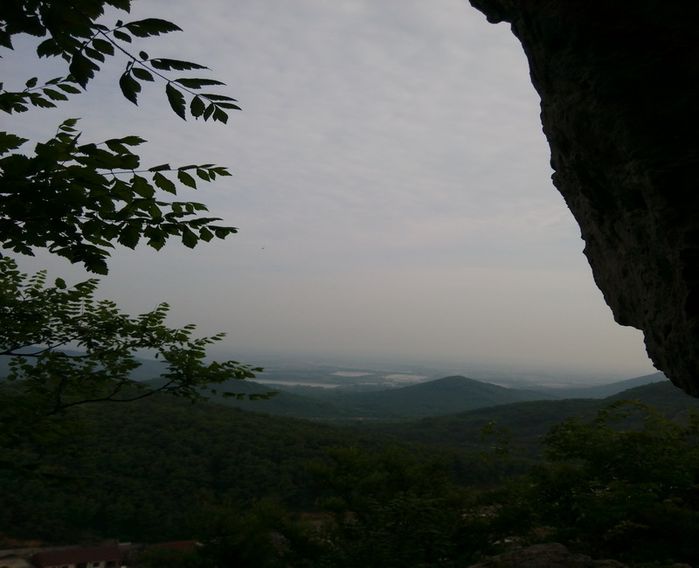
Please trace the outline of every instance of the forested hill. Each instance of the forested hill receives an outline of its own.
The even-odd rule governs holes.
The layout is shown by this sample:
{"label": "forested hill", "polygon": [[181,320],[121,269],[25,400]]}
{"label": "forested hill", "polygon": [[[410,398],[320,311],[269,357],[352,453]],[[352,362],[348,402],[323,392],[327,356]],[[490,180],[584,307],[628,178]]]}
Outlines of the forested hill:
{"label": "forested hill", "polygon": [[156,395],[135,403],[95,405],[74,409],[70,422],[75,428],[71,436],[38,449],[34,446],[17,447],[3,457],[0,478],[0,545],[3,536],[71,543],[108,537],[148,542],[196,538],[217,533],[226,522],[240,517],[261,499],[301,511],[315,510],[324,491],[316,485],[314,470],[324,470],[338,452],[357,465],[360,479],[370,471],[376,476],[380,474],[372,456],[384,454],[411,473],[431,469],[434,462],[458,465],[459,478],[467,483],[491,478],[489,473],[463,453],[442,460],[443,452],[406,446],[380,434],[356,431],[302,420],[251,413],[206,402],[192,403],[166,395]]}
{"label": "forested hill", "polygon": [[355,413],[364,413],[372,417],[402,418],[419,417],[460,412],[485,407],[505,404],[522,401],[547,399],[551,396],[534,391],[507,388],[461,376],[452,376],[400,388],[375,392],[336,394],[346,407],[355,409]]}
{"label": "forested hill", "polygon": [[481,448],[484,442],[482,435],[483,429],[492,424],[508,442],[513,450],[520,449],[527,453],[538,452],[544,435],[555,425],[571,417],[591,418],[599,410],[616,401],[633,400],[653,406],[670,419],[681,419],[692,409],[699,412],[699,399],[688,396],[668,381],[664,381],[633,388],[603,399],[574,399],[529,401],[477,409],[472,411],[446,416],[429,417],[413,422],[377,424],[366,427],[373,431],[392,435],[401,440],[446,447],[469,449]]}
{"label": "forested hill", "polygon": [[[219,394],[213,397],[217,403],[266,414],[341,423],[360,421],[402,421],[433,416],[443,416],[526,401],[541,401],[566,398],[603,398],[637,386],[660,381],[667,382],[661,374],[652,375],[635,378],[599,386],[568,389],[551,389],[533,390],[510,388],[461,376],[451,376],[407,386],[361,392],[340,388],[316,388],[261,384],[254,381],[232,381],[216,387]],[[227,391],[248,395],[255,395],[276,392],[274,396],[266,400],[254,400],[231,398],[225,398],[220,394]]]}
{"label": "forested hill", "polygon": [[557,398],[605,398],[627,390],[633,388],[643,386],[649,384],[669,381],[662,372],[658,372],[651,374],[596,386],[569,387],[553,389],[545,389],[545,392],[551,394]]}
{"label": "forested hill", "polygon": [[[605,400],[526,401],[404,423],[373,423],[373,428],[346,428],[243,411],[208,402],[195,403],[163,395],[124,405],[96,405],[77,408],[69,415],[73,433],[64,439],[35,447],[28,444],[5,451],[0,476],[0,537],[42,539],[58,543],[88,542],[106,538],[153,542],[178,539],[200,539],[227,532],[253,531],[254,539],[266,534],[246,525],[245,516],[259,505],[302,513],[337,507],[375,507],[375,500],[389,500],[368,517],[367,534],[375,534],[374,521],[383,528],[384,516],[400,505],[409,509],[395,509],[401,522],[419,505],[428,513],[410,517],[426,530],[434,531],[444,507],[450,507],[455,519],[462,519],[462,505],[451,501],[455,487],[468,488],[464,496],[503,479],[503,474],[526,471],[546,431],[568,417],[592,418],[599,409],[617,400],[631,398],[656,405],[669,416],[680,417],[690,408],[699,409],[699,401],[688,397],[666,382],[637,388]],[[509,445],[512,457],[500,462],[491,458]],[[479,527],[470,527],[466,533],[454,535],[454,542],[463,542],[463,535]],[[398,549],[406,543],[406,535],[398,537]],[[269,541],[261,541],[260,550],[269,550]],[[461,385],[462,380],[440,382]],[[527,452],[520,460],[518,449]]]}
{"label": "forested hill", "polygon": [[[453,376],[408,386],[377,391],[363,392],[350,392],[339,389],[313,389],[314,395],[298,395],[279,389],[278,394],[269,400],[257,401],[230,399],[219,399],[220,403],[255,411],[310,419],[333,420],[401,420],[436,415],[450,414],[488,406],[501,405],[519,401],[547,399],[553,396],[534,391],[507,388],[460,376]],[[252,382],[232,382],[225,385],[222,390],[252,393],[268,392],[272,387]]]}
{"label": "forested hill", "polygon": [[[261,498],[278,499],[290,506],[309,508],[313,502],[306,467],[309,461],[321,458],[331,448],[341,446],[369,447],[376,436],[363,435],[310,422],[255,414],[204,402],[194,404],[166,395],[156,395],[135,403],[95,405],[74,410],[71,421],[80,423],[79,432],[55,446],[42,448],[40,457],[33,455],[32,448],[16,450],[15,464],[29,463],[29,468],[0,467],[0,533],[25,538],[44,538],[56,542],[77,542],[81,539],[107,536],[124,540],[153,541],[192,538],[227,515],[243,509]],[[36,457],[39,467],[35,472],[31,465]]]}

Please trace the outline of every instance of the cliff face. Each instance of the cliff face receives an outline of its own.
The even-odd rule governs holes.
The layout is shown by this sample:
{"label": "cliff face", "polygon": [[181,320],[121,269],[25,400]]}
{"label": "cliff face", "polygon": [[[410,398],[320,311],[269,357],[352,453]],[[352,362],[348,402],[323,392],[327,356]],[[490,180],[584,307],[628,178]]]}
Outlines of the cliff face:
{"label": "cliff face", "polygon": [[654,364],[684,391],[699,397],[699,162],[699,35],[696,30],[699,13],[699,3],[650,0],[629,3],[604,0],[469,0],[492,22],[508,22],[521,42],[529,62],[532,81],[540,96],[543,128],[550,145],[553,180],[579,224],[594,277],[618,323],[643,330],[647,349]]}

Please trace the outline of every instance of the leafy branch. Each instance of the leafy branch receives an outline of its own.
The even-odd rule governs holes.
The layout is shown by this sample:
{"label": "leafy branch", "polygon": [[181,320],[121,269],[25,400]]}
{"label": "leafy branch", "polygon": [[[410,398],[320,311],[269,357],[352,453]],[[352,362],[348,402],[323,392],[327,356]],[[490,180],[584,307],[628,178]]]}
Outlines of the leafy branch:
{"label": "leafy branch", "polygon": [[[135,30],[142,36],[168,32],[181,30],[180,28],[163,20],[150,19],[124,24],[117,21],[117,27],[111,30],[98,32],[105,38],[96,47],[102,54],[113,55],[115,47],[131,59],[127,63],[125,72],[120,76],[119,85],[123,95],[134,104],[138,104],[138,94],[142,90],[139,81],[154,82],[154,75],[166,81],[166,95],[173,111],[186,120],[186,105],[185,98],[181,91],[185,91],[192,96],[189,106],[191,115],[195,118],[203,117],[205,121],[211,118],[215,121],[227,122],[228,116],[224,109],[240,110],[236,100],[230,97],[218,94],[195,92],[203,87],[225,85],[217,80],[202,78],[185,78],[171,79],[160,71],[209,69],[205,66],[186,61],[162,58],[150,58],[146,52],[140,50],[138,58],[118,44],[116,40],[131,42],[130,36],[122,29]],[[113,39],[107,32],[113,33]]]}
{"label": "leafy branch", "polygon": [[[36,398],[35,407],[38,415],[52,415],[78,405],[100,402],[127,402],[140,399],[160,391],[195,400],[207,396],[205,386],[230,380],[252,378],[260,369],[234,361],[206,363],[205,359],[206,347],[223,339],[225,334],[197,338],[191,337],[196,327],[190,324],[180,328],[170,328],[164,323],[169,311],[169,305],[163,302],[150,312],[134,316],[121,313],[114,302],[94,299],[98,281],[92,278],[69,288],[60,278],[51,286],[47,286],[46,273],[42,271],[30,277],[20,272],[15,262],[7,258],[0,258],[0,355],[11,357],[9,381]],[[156,357],[164,361],[163,372],[154,384],[136,383],[131,377],[133,371],[141,365],[134,355],[144,350],[155,351]],[[60,348],[70,346],[80,352],[75,354]]]}
{"label": "leafy branch", "polygon": [[57,102],[69,100],[67,94],[77,94],[81,92],[73,78],[69,77],[57,77],[37,86],[38,78],[34,77],[28,80],[23,91],[18,92],[4,91],[2,82],[0,85],[0,111],[10,114],[25,112],[29,109],[28,105],[41,108],[55,108]]}
{"label": "leafy branch", "polygon": [[[96,280],[88,280],[69,288],[62,279],[47,287],[45,272],[29,277],[19,272],[13,260],[0,256],[0,356],[12,358],[9,380],[0,385],[3,407],[12,411],[0,414],[0,439],[31,436],[39,418],[59,413],[71,407],[94,402],[128,402],[162,391],[195,400],[203,396],[205,384],[252,377],[258,369],[234,361],[205,363],[206,347],[222,339],[223,334],[193,339],[193,324],[179,329],[164,325],[169,306],[163,303],[153,311],[134,317],[121,313],[111,300],[95,301]],[[63,121],[52,138],[37,145],[29,156],[18,151],[29,140],[10,132],[0,132],[0,247],[31,256],[37,247],[82,264],[90,271],[106,275],[109,252],[117,243],[132,249],[142,240],[157,251],[172,237],[189,247],[238,232],[234,227],[220,225],[221,218],[206,216],[207,208],[203,203],[165,198],[166,194],[176,195],[182,186],[196,190],[201,183],[230,175],[226,168],[210,164],[175,166],[166,163],[146,168],[134,148],[146,141],[136,135],[83,143],[75,118]],[[147,37],[180,30],[174,24],[155,18],[122,23],[110,28],[96,22],[107,5],[129,12],[131,0],[12,0],[0,3],[0,46],[13,50],[12,37],[26,33],[44,39],[37,47],[38,57],[62,57],[68,64],[69,74],[40,84],[37,77],[30,78],[20,92],[7,91],[0,83],[0,112],[23,113],[31,107],[50,108],[85,89],[106,58],[119,52],[128,55],[127,67],[120,79],[120,88],[127,99],[136,104],[142,81],[164,80],[166,94],[175,113],[186,118],[186,95],[191,95],[190,115],[222,122],[227,120],[225,109],[239,109],[230,96],[199,92],[205,87],[223,85],[216,80],[187,77],[172,78],[165,72],[207,69],[201,65],[173,59],[151,58],[143,51],[136,57],[121,46],[136,37]],[[156,386],[132,382],[131,374],[139,365],[134,353],[153,350],[167,365]]]}
{"label": "leafy branch", "polygon": [[[187,106],[191,117],[227,123],[229,110],[240,110],[235,99],[223,94],[200,92],[207,87],[224,85],[222,81],[198,77],[185,77],[171,78],[164,72],[175,71],[206,70],[206,65],[175,59],[163,58],[152,58],[144,51],[140,51],[137,57],[122,45],[131,42],[133,37],[144,38],[179,31],[181,27],[157,17],[123,23],[120,19],[112,28],[88,20],[74,37],[68,37],[46,24],[42,31],[32,30],[36,35],[51,35],[37,46],[38,57],[60,56],[68,62],[70,76],[53,79],[40,87],[36,87],[37,77],[27,81],[25,90],[18,92],[5,91],[0,83],[0,110],[7,112],[27,112],[29,104],[43,108],[56,107],[55,101],[67,100],[66,94],[76,94],[80,92],[76,85],[85,89],[107,58],[115,55],[117,51],[128,57],[126,68],[119,78],[119,86],[124,97],[138,105],[138,95],[142,89],[142,82],[153,82],[157,76],[165,82],[165,93],[172,110],[184,120],[187,116]],[[8,24],[0,33],[0,45],[12,49],[11,35],[7,32]],[[43,25],[47,19],[60,16],[52,12],[44,12],[41,5],[37,16]],[[128,11],[129,2],[109,2],[113,4]],[[191,97],[188,105],[184,93]]]}
{"label": "leafy branch", "polygon": [[201,241],[208,242],[215,238],[223,239],[238,231],[235,227],[220,225],[221,218],[200,215],[208,210],[204,204],[191,201],[168,201],[159,197],[164,193],[177,195],[178,185],[197,190],[198,183],[214,181],[218,177],[231,175],[226,168],[212,164],[188,165],[173,168],[167,163],[140,170],[141,158],[130,149],[146,141],[136,136],[109,139],[100,143],[79,144],[80,133],[75,128],[78,119],[70,119],[61,124],[56,135],[46,142],[37,144],[33,157],[11,152],[27,140],[8,133],[0,133],[0,245],[21,254],[33,255],[32,247],[41,247],[75,262],[82,262],[88,270],[103,274],[107,272],[106,260],[114,241],[133,249],[143,237],[149,246],[159,251],[170,238],[178,237],[185,246],[193,248]]}

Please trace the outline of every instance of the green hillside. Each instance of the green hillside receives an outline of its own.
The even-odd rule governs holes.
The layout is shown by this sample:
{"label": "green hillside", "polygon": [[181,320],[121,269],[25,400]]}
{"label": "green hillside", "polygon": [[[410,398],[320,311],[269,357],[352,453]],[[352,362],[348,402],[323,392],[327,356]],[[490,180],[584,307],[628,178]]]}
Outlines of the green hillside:
{"label": "green hillside", "polygon": [[667,416],[671,418],[680,418],[686,415],[689,410],[699,410],[699,399],[688,395],[668,381],[663,381],[633,388],[627,390],[609,397],[605,400],[611,401],[620,400],[636,400],[653,406],[660,410]]}
{"label": "green hillside", "polygon": [[545,392],[552,395],[556,398],[605,398],[633,388],[649,384],[668,381],[663,373],[658,372],[651,374],[601,385],[581,387],[555,389],[553,388],[541,389]]}
{"label": "green hillside", "polygon": [[538,450],[544,435],[555,425],[571,417],[589,418],[609,403],[620,400],[636,400],[655,407],[671,418],[681,418],[691,409],[699,411],[699,399],[688,396],[669,382],[669,381],[653,383],[627,390],[604,399],[572,399],[541,401],[531,401],[488,407],[453,415],[424,418],[418,421],[390,424],[378,424],[367,427],[372,431],[391,435],[401,440],[437,446],[466,449],[479,449],[487,442],[482,435],[483,428],[492,424],[507,436],[513,449],[531,453]]}
{"label": "green hillside", "polygon": [[72,542],[96,536],[154,541],[195,537],[208,522],[214,523],[218,515],[246,508],[261,498],[277,499],[293,507],[307,508],[313,505],[312,487],[306,465],[310,461],[322,458],[331,447],[376,447],[378,437],[288,418],[266,416],[204,402],[194,404],[166,395],[157,395],[136,403],[96,405],[75,410],[69,417],[74,429],[70,436],[44,447],[28,446],[3,449],[5,461],[0,471],[0,534]]}
{"label": "green hillside", "polygon": [[512,448],[528,454],[538,449],[542,438],[552,426],[571,416],[592,416],[601,406],[599,401],[582,399],[549,401],[529,401],[489,407],[453,415],[429,417],[417,421],[368,425],[367,430],[390,435],[397,439],[434,446],[467,449],[481,449],[492,442],[483,436],[483,430],[492,426],[498,431],[504,432]]}
{"label": "green hillside", "polygon": [[[278,394],[269,400],[253,401],[230,399],[218,399],[221,403],[260,412],[311,419],[349,421],[391,421],[455,413],[469,410],[521,401],[552,398],[548,395],[533,391],[506,388],[460,376],[453,376],[408,386],[369,392],[351,392],[335,389],[309,396],[290,393],[278,388]],[[270,387],[252,382],[242,383],[228,383],[222,390],[257,393],[269,391]]]}
{"label": "green hillside", "polygon": [[[65,435],[44,437],[39,423],[34,439],[3,448],[4,467],[0,469],[0,539],[41,539],[56,543],[94,542],[106,538],[151,542],[195,538],[209,543],[204,552],[226,560],[185,566],[355,567],[430,566],[443,557],[454,559],[448,566],[465,566],[509,537],[537,538],[530,529],[555,526],[557,542],[582,542],[592,552],[604,534],[613,534],[618,522],[586,501],[586,494],[599,498],[600,476],[607,473],[606,467],[584,465],[594,458],[616,466],[602,481],[615,501],[620,518],[650,522],[647,537],[655,535],[661,549],[642,551],[649,559],[668,558],[665,551],[693,543],[695,513],[691,488],[696,471],[693,441],[670,423],[655,422],[645,431],[606,430],[592,420],[558,430],[557,446],[566,460],[535,459],[545,433],[571,415],[592,419],[598,410],[619,399],[631,398],[653,404],[671,416],[682,418],[690,408],[699,408],[699,403],[665,382],[636,388],[605,400],[525,401],[408,422],[356,422],[350,428],[244,411],[208,402],[195,403],[159,394],[132,404],[80,406],[61,419]],[[594,521],[582,527],[567,505],[559,511],[559,504],[573,498]],[[464,378],[436,381],[437,387],[461,394]],[[651,483],[661,491],[638,502],[629,499]],[[629,534],[618,548],[599,549],[625,551],[636,536]],[[657,519],[643,516],[649,505],[662,512]],[[583,441],[591,439],[604,452],[599,456]],[[53,420],[44,423],[46,435],[60,425]],[[280,533],[289,548],[274,548]],[[657,530],[671,522],[671,538]],[[435,533],[443,537],[437,550],[432,548]],[[691,552],[679,550],[678,558],[693,559]],[[257,392],[261,385],[235,382]],[[402,553],[400,564],[388,562]],[[679,502],[683,516],[674,517]],[[325,532],[319,540],[318,522]],[[175,566],[168,561],[153,566]]]}
{"label": "green hillside", "polygon": [[507,388],[460,376],[451,376],[444,378],[399,388],[375,392],[343,394],[336,393],[343,405],[360,417],[388,419],[418,417],[455,413],[483,407],[495,406],[520,401],[542,399],[550,396],[537,392]]}

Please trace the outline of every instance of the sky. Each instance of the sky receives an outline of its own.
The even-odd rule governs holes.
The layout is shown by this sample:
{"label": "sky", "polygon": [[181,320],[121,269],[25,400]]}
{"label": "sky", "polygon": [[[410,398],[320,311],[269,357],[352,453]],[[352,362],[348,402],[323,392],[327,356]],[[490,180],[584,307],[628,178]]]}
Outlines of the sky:
{"label": "sky", "polygon": [[[639,331],[617,325],[591,277],[578,227],[550,179],[549,152],[539,119],[539,99],[529,80],[525,55],[506,25],[489,25],[483,16],[463,0],[250,0],[224,1],[145,0],[134,2],[133,15],[111,14],[105,21],[161,17],[177,23],[185,31],[137,43],[151,55],[185,59],[209,65],[213,77],[227,83],[220,91],[238,99],[244,111],[233,114],[227,125],[180,120],[168,107],[161,85],[147,85],[137,108],[121,96],[116,84],[126,60],[107,65],[85,93],[54,110],[33,111],[5,121],[8,129],[36,141],[50,137],[64,118],[79,117],[84,141],[136,134],[150,141],[141,148],[145,164],[213,162],[230,167],[233,175],[182,197],[205,202],[214,213],[240,229],[240,234],[190,250],[175,242],[159,252],[116,248],[99,292],[132,313],[150,310],[162,300],[172,304],[171,324],[197,323],[202,334],[228,332],[214,354],[254,362],[281,355],[323,358],[359,367],[372,360],[471,368],[539,370],[592,376],[629,377],[653,372]],[[60,60],[37,63],[28,40],[2,60],[6,88],[21,88],[30,75],[48,79],[63,72]],[[89,276],[79,268],[43,252],[20,261],[25,271],[42,269],[76,282]]]}

